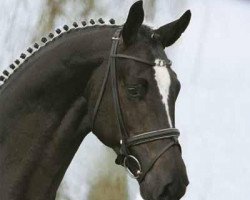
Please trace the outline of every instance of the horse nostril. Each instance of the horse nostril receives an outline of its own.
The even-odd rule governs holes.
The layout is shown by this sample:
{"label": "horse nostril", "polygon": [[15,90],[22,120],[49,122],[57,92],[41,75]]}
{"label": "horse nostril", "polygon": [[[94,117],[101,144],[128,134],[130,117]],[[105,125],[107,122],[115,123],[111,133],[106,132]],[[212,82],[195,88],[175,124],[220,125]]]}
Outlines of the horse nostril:
{"label": "horse nostril", "polygon": [[169,189],[170,184],[168,184],[163,188],[162,192],[159,197],[160,200],[163,199],[161,200],[165,199],[168,199],[170,194]]}

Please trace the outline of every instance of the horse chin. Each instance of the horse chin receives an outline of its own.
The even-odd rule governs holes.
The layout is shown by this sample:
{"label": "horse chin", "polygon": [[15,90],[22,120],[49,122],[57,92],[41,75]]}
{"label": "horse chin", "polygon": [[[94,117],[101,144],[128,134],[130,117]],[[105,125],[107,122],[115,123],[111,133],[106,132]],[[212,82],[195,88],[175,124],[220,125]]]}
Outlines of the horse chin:
{"label": "horse chin", "polygon": [[171,197],[169,193],[167,191],[163,191],[163,192],[159,194],[155,193],[155,194],[148,191],[141,190],[141,195],[143,199],[144,200],[178,200],[182,199],[180,198]]}
{"label": "horse chin", "polygon": [[[149,183],[145,181],[143,181],[140,185],[140,189],[141,195],[143,199],[144,200],[160,200],[160,198],[159,193],[160,195],[159,187],[156,186],[159,184],[155,185],[151,183]],[[167,199],[167,195],[165,196],[164,197],[164,198],[163,197],[163,195],[161,199],[163,199]]]}

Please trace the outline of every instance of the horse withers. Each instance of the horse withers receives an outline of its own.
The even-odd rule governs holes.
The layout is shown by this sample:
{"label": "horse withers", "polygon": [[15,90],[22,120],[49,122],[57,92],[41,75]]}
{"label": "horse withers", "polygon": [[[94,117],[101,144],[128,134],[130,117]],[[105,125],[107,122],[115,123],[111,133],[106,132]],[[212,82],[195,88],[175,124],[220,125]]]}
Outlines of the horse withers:
{"label": "horse withers", "polygon": [[5,72],[0,81],[4,83],[1,87],[0,94],[0,200],[36,200],[55,199],[56,192],[66,170],[83,139],[91,131],[106,145],[113,149],[118,155],[116,163],[124,166],[133,177],[137,179],[140,186],[142,197],[147,200],[174,200],[179,199],[184,195],[188,182],[185,165],[181,156],[181,149],[178,141],[179,131],[175,127],[175,104],[180,88],[180,84],[175,73],[171,67],[171,63],[163,49],[173,44],[181,35],[189,24],[191,14],[188,10],[180,19],[154,30],[142,24],[144,17],[142,1],[138,1],[131,7],[127,20],[123,26],[114,25],[111,19],[111,25],[103,24],[103,19],[98,26],[92,19],[91,26],[86,26],[86,22],[82,22],[82,27],[74,23],[72,29],[65,25],[63,30],[58,29],[47,38],[41,38],[44,45],[39,48],[38,43],[28,49],[30,56],[21,55],[22,63],[18,59],[10,67],[9,71]]}

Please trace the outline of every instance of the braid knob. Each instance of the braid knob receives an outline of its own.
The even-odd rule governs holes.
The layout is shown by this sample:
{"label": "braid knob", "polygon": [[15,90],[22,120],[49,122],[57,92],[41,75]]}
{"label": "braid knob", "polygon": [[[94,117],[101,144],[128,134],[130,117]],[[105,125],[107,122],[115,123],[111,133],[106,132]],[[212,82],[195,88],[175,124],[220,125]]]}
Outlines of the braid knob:
{"label": "braid knob", "polygon": [[92,19],[91,18],[90,22],[93,26],[95,23],[96,22]]}
{"label": "braid knob", "polygon": [[13,70],[15,69],[15,65],[13,64],[12,63],[9,67]]}
{"label": "braid knob", "polygon": [[61,33],[61,30],[60,29],[56,29],[56,33],[59,34]]}
{"label": "braid knob", "polygon": [[111,19],[109,20],[110,24],[115,24],[115,20],[113,19]]}
{"label": "braid knob", "polygon": [[77,22],[74,22],[73,25],[76,29],[78,26]]}
{"label": "braid knob", "polygon": [[20,56],[20,58],[25,59],[26,58],[26,54],[22,53]]}
{"label": "braid knob", "polygon": [[69,29],[68,25],[64,25],[63,28],[65,31],[68,31]]}
{"label": "braid knob", "polygon": [[83,21],[81,22],[83,26],[86,26],[87,25],[86,21]]}
{"label": "braid knob", "polygon": [[47,42],[47,38],[44,37],[40,40],[44,43],[46,43]]}
{"label": "braid knob", "polygon": [[39,44],[35,43],[34,46],[34,48],[38,49],[39,48]]}
{"label": "braid knob", "polygon": [[105,23],[103,19],[101,18],[98,19],[99,23],[104,24]]}
{"label": "braid knob", "polygon": [[4,70],[3,73],[5,76],[9,76],[9,72],[6,70]]}
{"label": "braid knob", "polygon": [[4,81],[5,79],[5,77],[4,76],[0,76],[0,81]]}
{"label": "braid knob", "polygon": [[34,50],[30,47],[26,50],[30,53],[34,52],[32,51]]}
{"label": "braid knob", "polygon": [[48,36],[50,36],[48,37],[52,39],[54,36],[53,32],[52,34],[51,32]]}
{"label": "braid knob", "polygon": [[16,61],[15,59],[15,64],[19,65],[20,63],[21,62],[17,59]]}

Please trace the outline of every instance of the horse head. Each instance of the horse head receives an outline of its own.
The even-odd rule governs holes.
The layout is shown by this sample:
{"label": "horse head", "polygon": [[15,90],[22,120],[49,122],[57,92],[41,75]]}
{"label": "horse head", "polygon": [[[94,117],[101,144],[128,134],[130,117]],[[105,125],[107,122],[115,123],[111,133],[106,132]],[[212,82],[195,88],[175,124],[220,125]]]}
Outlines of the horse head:
{"label": "horse head", "polygon": [[[184,162],[181,155],[181,149],[177,139],[179,132],[175,127],[175,104],[180,88],[180,83],[175,72],[171,67],[171,62],[163,49],[171,45],[178,39],[188,26],[191,16],[191,12],[187,11],[184,15],[174,22],[165,25],[157,29],[152,29],[147,26],[143,25],[144,14],[142,1],[138,1],[131,7],[126,21],[124,25],[116,30],[112,39],[113,41],[109,57],[100,69],[100,73],[94,73],[89,84],[89,100],[89,109],[93,117],[93,122],[92,131],[104,144],[112,148],[118,155],[116,162],[126,167],[131,175],[139,181],[142,196],[146,199],[180,199],[184,194],[189,183]],[[99,80],[101,75],[103,81]]]}

